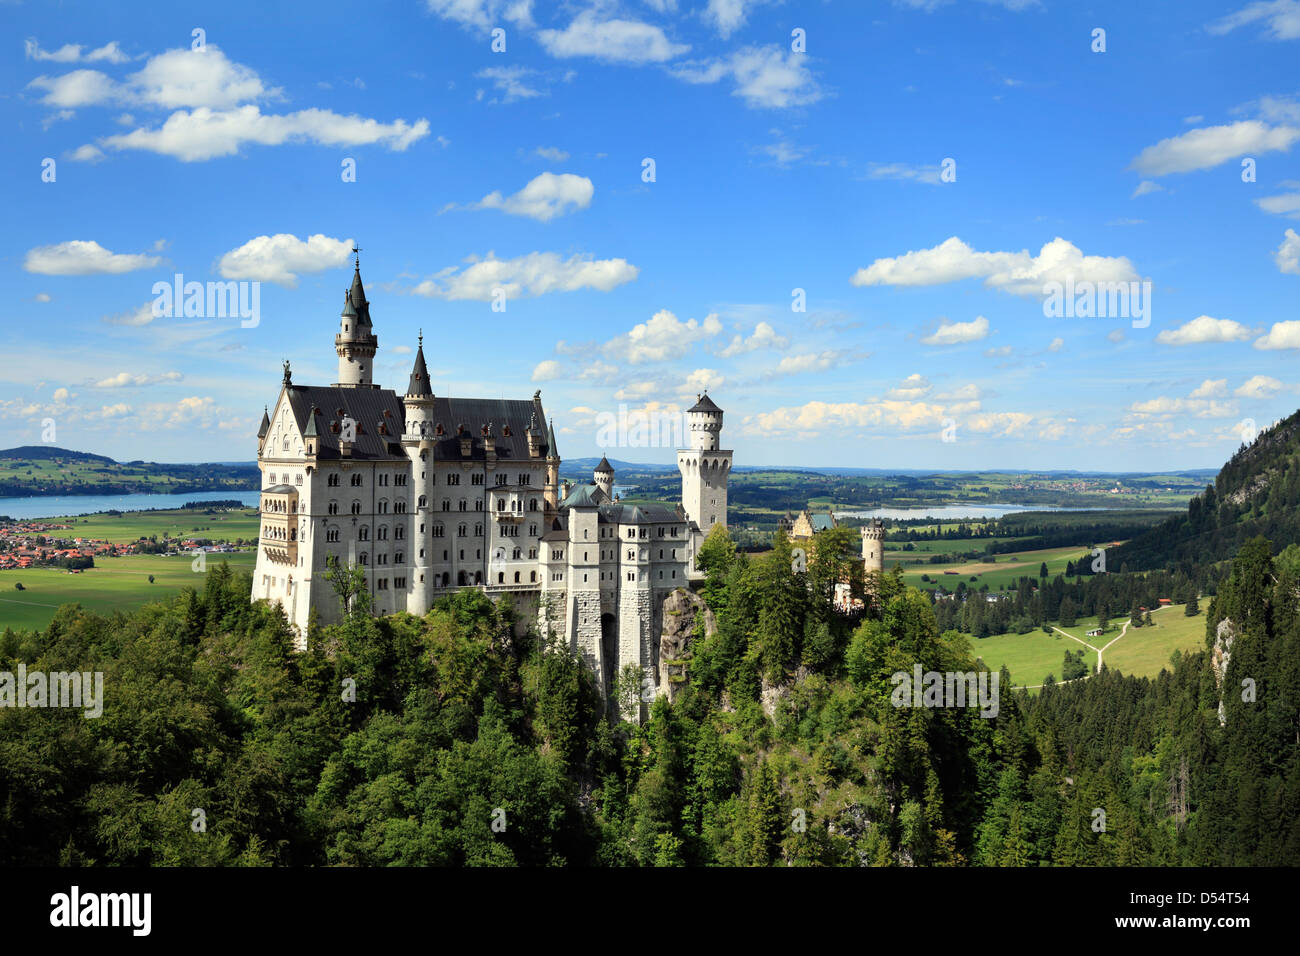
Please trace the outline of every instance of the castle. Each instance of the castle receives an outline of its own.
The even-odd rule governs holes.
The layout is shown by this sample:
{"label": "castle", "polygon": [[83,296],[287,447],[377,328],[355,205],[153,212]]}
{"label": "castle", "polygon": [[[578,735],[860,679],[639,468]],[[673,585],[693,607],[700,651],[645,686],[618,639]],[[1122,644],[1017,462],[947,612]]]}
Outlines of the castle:
{"label": "castle", "polygon": [[302,650],[313,611],[322,624],[341,619],[340,597],[326,576],[330,559],[361,568],[375,614],[426,613],[435,600],[460,588],[477,588],[514,606],[516,622],[536,622],[540,635],[555,634],[588,663],[608,697],[619,673],[630,664],[642,669],[644,698],[656,692],[663,598],[695,577],[695,553],[713,525],[726,525],[728,484],[733,452],[720,448],[724,411],[705,393],[688,412],[690,447],[676,454],[682,481],[681,504],[624,504],[614,492],[614,470],[603,457],[590,483],[561,487],[554,423],[546,418],[539,391],[522,400],[468,399],[433,395],[420,338],[405,395],[373,384],[373,362],[379,346],[359,270],[359,256],[334,340],[339,380],[328,387],[295,384],[287,360],[279,396],[264,415],[258,433],[261,527],[251,598],[281,605]]}

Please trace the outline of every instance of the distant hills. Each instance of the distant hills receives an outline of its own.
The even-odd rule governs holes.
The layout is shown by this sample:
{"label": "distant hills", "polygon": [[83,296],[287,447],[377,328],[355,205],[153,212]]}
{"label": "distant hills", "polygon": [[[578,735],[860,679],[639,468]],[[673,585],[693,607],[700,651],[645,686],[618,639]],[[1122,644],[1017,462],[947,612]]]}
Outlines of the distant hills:
{"label": "distant hills", "polygon": [[1259,434],[1252,444],[1242,447],[1219,471],[1203,493],[1190,501],[1185,513],[1174,516],[1107,554],[1107,565],[1110,570],[1187,570],[1231,559],[1246,541],[1260,534],[1270,539],[1276,551],[1291,543],[1300,543],[1300,410]]}
{"label": "distant hills", "polygon": [[170,493],[177,494],[253,490],[259,487],[260,475],[255,463],[219,464],[215,463],[167,464],[136,461],[122,463],[106,456],[45,445],[0,449],[0,497],[72,495],[118,495],[144,493]]}

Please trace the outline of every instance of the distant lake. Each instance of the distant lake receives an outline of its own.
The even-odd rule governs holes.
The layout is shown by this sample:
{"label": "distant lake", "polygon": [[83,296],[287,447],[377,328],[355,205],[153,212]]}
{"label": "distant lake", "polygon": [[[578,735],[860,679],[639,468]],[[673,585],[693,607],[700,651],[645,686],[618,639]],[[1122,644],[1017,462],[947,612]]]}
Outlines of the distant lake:
{"label": "distant lake", "polygon": [[1032,511],[1053,512],[1077,512],[1103,510],[1099,508],[1078,508],[1043,505],[959,505],[925,506],[914,508],[902,508],[888,507],[865,510],[836,511],[837,517],[870,518],[876,517],[884,519],[901,520],[934,519],[981,519],[1000,518],[1010,514]]}
{"label": "distant lake", "polygon": [[253,508],[259,504],[260,492],[256,490],[244,491],[221,490],[212,492],[173,494],[86,495],[23,497],[0,497],[0,514],[23,520],[60,516],[89,514],[107,511],[133,511],[180,508],[189,502],[236,500]]}

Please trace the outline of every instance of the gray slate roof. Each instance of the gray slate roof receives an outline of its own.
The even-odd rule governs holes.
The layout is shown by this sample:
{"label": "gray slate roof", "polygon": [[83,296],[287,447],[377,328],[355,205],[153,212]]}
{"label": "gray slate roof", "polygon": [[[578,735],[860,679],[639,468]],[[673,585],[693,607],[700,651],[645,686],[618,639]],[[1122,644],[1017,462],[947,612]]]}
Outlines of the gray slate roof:
{"label": "gray slate roof", "polygon": [[709,397],[707,393],[703,393],[699,398],[696,404],[689,409],[688,412],[722,412],[722,409]]}
{"label": "gray slate roof", "polygon": [[[357,422],[357,435],[351,451],[352,460],[399,460],[407,458],[399,443],[403,432],[405,410],[402,398],[389,389],[289,385],[288,390],[290,405],[299,428],[306,432],[312,407],[316,406],[319,412],[314,418],[319,439],[318,457],[326,460],[339,459],[339,433],[332,427],[347,415]],[[498,459],[528,459],[526,430],[534,414],[544,419],[540,400],[503,400],[438,397],[434,399],[433,422],[444,426],[444,435],[433,439],[432,458],[445,461],[486,460],[481,426],[491,424]],[[467,459],[462,456],[457,429],[461,424],[471,439],[471,452]],[[381,421],[387,434],[378,432]]]}

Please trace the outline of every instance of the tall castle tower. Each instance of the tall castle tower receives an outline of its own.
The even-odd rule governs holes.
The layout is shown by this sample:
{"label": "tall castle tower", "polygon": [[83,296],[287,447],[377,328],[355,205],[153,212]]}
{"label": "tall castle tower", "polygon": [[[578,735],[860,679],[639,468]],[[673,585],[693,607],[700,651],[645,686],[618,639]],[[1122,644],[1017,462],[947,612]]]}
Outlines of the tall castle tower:
{"label": "tall castle tower", "polygon": [[335,338],[335,346],[339,361],[338,381],[336,385],[340,387],[374,388],[372,377],[373,360],[379,342],[373,332],[368,306],[359,272],[359,249],[353,249],[357,256],[355,271],[351,287],[345,294],[345,303],[341,314],[340,331]]}
{"label": "tall castle tower", "polygon": [[862,554],[865,574],[877,573],[882,574],[884,569],[883,562],[884,539],[885,533],[884,525],[880,518],[875,518],[861,528],[862,546]]}
{"label": "tall castle tower", "polygon": [[687,413],[691,448],[678,451],[678,463],[682,478],[682,504],[688,516],[705,535],[714,524],[727,525],[727,482],[732,463],[733,451],[719,448],[724,412],[704,393]]}

